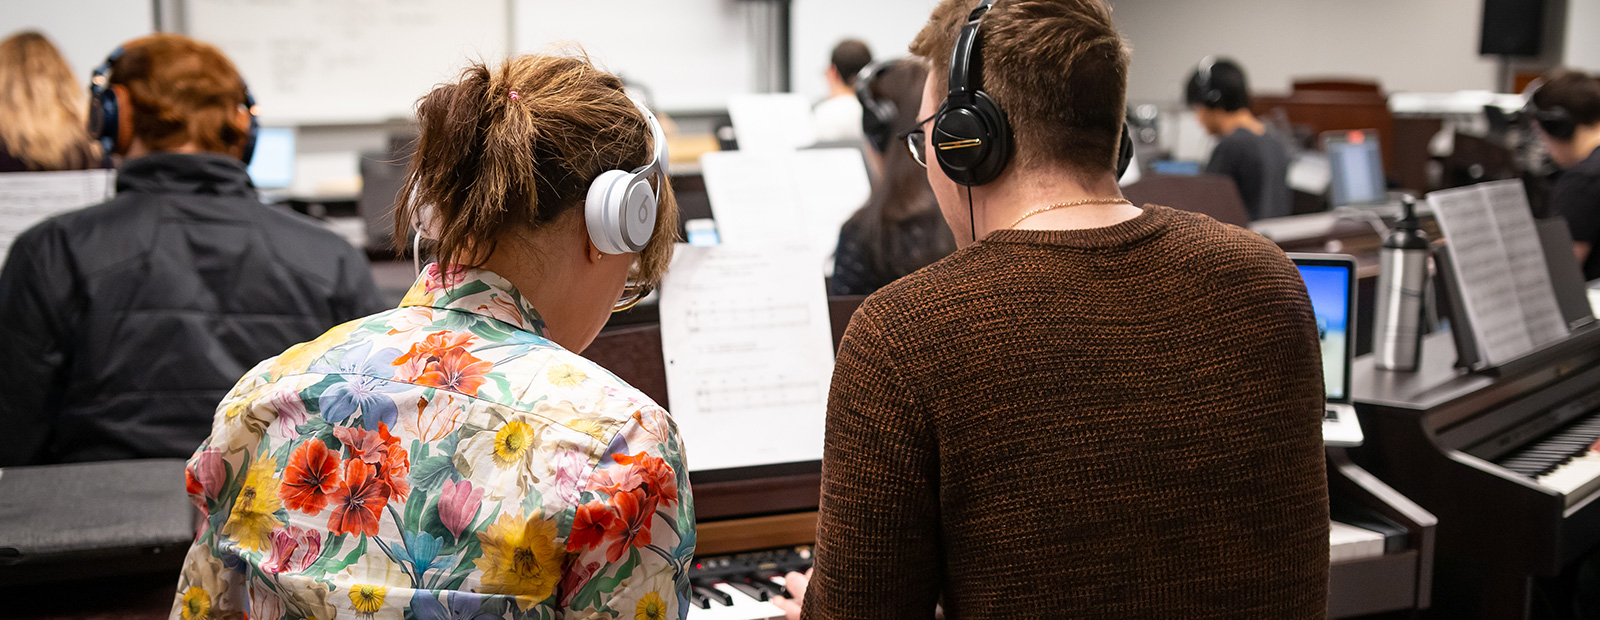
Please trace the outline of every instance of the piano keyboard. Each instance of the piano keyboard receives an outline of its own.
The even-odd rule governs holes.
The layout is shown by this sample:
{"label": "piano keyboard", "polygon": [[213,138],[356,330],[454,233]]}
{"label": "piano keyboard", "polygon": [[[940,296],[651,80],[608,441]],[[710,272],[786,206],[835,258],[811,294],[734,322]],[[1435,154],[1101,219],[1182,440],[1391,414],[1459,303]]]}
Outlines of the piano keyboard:
{"label": "piano keyboard", "polygon": [[[769,601],[776,596],[785,596],[783,576],[792,571],[802,572],[811,566],[811,546],[797,547],[699,559],[689,573],[691,585],[689,619],[694,620],[766,620],[783,618],[783,612]],[[1385,534],[1337,522],[1330,522],[1330,561],[1350,561],[1382,556],[1385,552]]]}
{"label": "piano keyboard", "polygon": [[1600,487],[1600,442],[1600,415],[1591,415],[1554,432],[1497,460],[1497,465],[1532,479],[1542,486],[1566,495],[1569,503],[1585,497]]}
{"label": "piano keyboard", "polygon": [[689,573],[691,585],[689,619],[694,620],[764,620],[784,617],[783,612],[769,601],[776,596],[786,596],[783,576],[792,571],[804,572],[811,564],[811,546],[796,547],[699,559]]}

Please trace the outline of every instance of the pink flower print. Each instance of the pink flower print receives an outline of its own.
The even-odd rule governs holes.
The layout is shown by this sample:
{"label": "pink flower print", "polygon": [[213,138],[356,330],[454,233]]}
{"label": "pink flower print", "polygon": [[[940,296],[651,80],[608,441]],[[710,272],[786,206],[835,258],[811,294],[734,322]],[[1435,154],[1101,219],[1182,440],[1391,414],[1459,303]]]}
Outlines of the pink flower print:
{"label": "pink flower print", "polygon": [[215,449],[208,448],[197,454],[189,464],[186,472],[189,479],[189,493],[198,495],[202,494],[209,499],[216,499],[217,495],[224,483],[225,471],[221,453]]}
{"label": "pink flower print", "polygon": [[585,471],[588,465],[588,458],[576,451],[565,451],[556,455],[552,462],[554,473],[554,483],[557,496],[564,502],[577,504]]}
{"label": "pink flower print", "polygon": [[272,552],[263,567],[268,573],[297,573],[306,570],[319,557],[321,542],[319,532],[290,525],[284,530],[275,531],[271,534]]}
{"label": "pink flower print", "polygon": [[468,480],[457,483],[447,480],[441,486],[438,510],[441,521],[452,534],[459,539],[462,533],[475,519],[482,502],[484,492],[483,488],[474,488]]}
{"label": "pink flower print", "polygon": [[275,391],[269,398],[271,408],[276,412],[278,419],[273,423],[269,425],[269,432],[276,438],[286,440],[299,437],[298,426],[306,422],[307,410],[297,390],[286,390]]}
{"label": "pink flower print", "polygon": [[464,281],[466,269],[458,265],[452,265],[441,270],[438,263],[430,263],[424,270],[426,292],[430,293],[454,287]]}

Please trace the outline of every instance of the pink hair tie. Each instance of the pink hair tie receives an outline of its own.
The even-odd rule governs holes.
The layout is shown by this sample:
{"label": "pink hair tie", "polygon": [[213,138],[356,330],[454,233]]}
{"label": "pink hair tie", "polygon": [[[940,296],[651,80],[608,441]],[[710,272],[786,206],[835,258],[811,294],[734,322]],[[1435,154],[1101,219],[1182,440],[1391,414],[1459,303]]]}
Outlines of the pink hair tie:
{"label": "pink hair tie", "polygon": [[515,91],[510,91],[509,94],[510,99],[511,99],[515,100],[519,98],[519,94]]}

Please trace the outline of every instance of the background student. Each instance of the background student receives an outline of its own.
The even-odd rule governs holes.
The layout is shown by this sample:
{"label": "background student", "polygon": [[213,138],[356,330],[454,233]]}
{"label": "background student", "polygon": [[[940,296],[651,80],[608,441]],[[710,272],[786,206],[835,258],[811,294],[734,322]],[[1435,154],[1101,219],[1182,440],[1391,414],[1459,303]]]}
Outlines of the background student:
{"label": "background student", "polygon": [[[839,350],[828,406],[814,578],[787,577],[808,618],[930,619],[939,603],[950,618],[1324,618],[1329,566],[1327,480],[1321,431],[1324,395],[1315,319],[1300,274],[1280,250],[1259,236],[1202,216],[1158,206],[1137,207],[1122,198],[1117,183],[1129,53],[1103,0],[999,1],[945,0],[910,48],[930,65],[916,136],[932,188],[962,250],[877,292],[854,315]],[[786,601],[791,618],[802,607]]]}
{"label": "background student", "polygon": [[1292,215],[1292,192],[1288,185],[1289,155],[1283,141],[1270,134],[1269,129],[1251,111],[1248,83],[1243,69],[1231,60],[1207,58],[1194,72],[1186,84],[1185,99],[1209,134],[1220,138],[1206,167],[1206,172],[1230,177],[1234,180],[1251,219],[1255,220]]}
{"label": "background student", "polygon": [[84,90],[81,82],[74,78],[68,63],[46,37],[35,31],[24,31],[12,35],[0,42],[0,172],[70,170],[96,167],[100,152],[86,131]]}
{"label": "background student", "polygon": [[861,127],[862,111],[854,90],[855,79],[860,71],[872,62],[872,53],[864,42],[848,38],[836,45],[831,53],[830,62],[825,74],[829,90],[828,98],[816,105],[813,111],[817,142],[825,143],[854,142],[862,137]]}
{"label": "background student", "polygon": [[1576,71],[1558,70],[1546,75],[1530,96],[1529,109],[1542,142],[1556,165],[1562,169],[1549,194],[1550,213],[1566,218],[1573,236],[1575,252],[1583,266],[1585,278],[1591,280],[1600,279],[1600,254],[1593,250],[1600,241],[1600,80]]}
{"label": "background student", "polygon": [[337,324],[382,308],[365,256],[309,219],[261,204],[241,158],[248,158],[253,133],[245,86],[231,62],[215,48],[178,35],[162,34],[129,41],[108,59],[105,97],[91,106],[114,105],[103,120],[108,144],[125,161],[117,175],[117,197],[104,204],[56,216],[18,236],[0,275],[0,400],[0,466],[188,456],[211,429],[211,412],[240,375],[259,361]]}
{"label": "background student", "polygon": [[[641,393],[581,356],[614,310],[635,304],[663,274],[672,254],[677,206],[664,175],[664,136],[657,123],[625,96],[621,80],[577,57],[521,56],[494,68],[474,63],[456,81],[436,87],[417,106],[421,132],[395,220],[397,231],[416,225],[430,237],[439,262],[427,266],[400,307],[340,326],[251,370],[217,410],[215,431],[188,464],[191,495],[211,518],[187,556],[172,617],[230,617],[403,618],[680,618],[686,613],[687,569],[694,552],[694,515],[681,440],[669,415]],[[330,560],[345,537],[367,551],[350,566]]]}
{"label": "background student", "polygon": [[842,226],[829,292],[833,295],[866,295],[951,253],[955,248],[954,238],[940,213],[924,169],[912,159],[904,137],[916,127],[915,111],[920,109],[926,69],[919,61],[903,59],[868,67],[858,76],[856,88],[863,112],[863,131],[870,147],[866,154],[879,176],[867,203]]}

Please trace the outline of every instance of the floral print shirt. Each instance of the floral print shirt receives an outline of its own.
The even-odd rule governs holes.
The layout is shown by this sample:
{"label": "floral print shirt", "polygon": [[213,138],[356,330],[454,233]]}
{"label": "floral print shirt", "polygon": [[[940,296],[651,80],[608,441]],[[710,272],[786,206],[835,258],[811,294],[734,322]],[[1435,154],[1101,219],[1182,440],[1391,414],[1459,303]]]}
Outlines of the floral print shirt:
{"label": "floral print shirt", "polygon": [[548,340],[538,314],[508,282],[491,272],[429,266],[399,308],[341,325],[254,367],[219,405],[211,435],[186,465],[188,492],[206,516],[182,572],[171,617],[279,619],[387,618],[421,620],[613,618],[657,620],[687,616],[687,567],[695,547],[693,512],[681,440],[667,412],[612,374]]}

